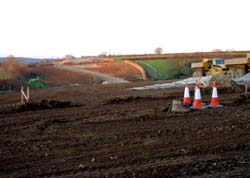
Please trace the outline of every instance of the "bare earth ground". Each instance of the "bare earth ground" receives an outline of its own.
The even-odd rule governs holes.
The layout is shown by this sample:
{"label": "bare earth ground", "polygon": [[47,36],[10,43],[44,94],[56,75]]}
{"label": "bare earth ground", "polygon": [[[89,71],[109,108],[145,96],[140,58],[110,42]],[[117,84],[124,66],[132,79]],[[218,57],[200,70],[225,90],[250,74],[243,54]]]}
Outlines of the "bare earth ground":
{"label": "bare earth ground", "polygon": [[110,61],[112,62],[98,63],[97,63],[95,68],[89,68],[88,70],[96,72],[104,73],[105,74],[116,77],[120,77],[130,81],[135,81],[142,80],[142,76],[141,72],[134,67],[128,64],[123,61]]}
{"label": "bare earth ground", "polygon": [[102,73],[90,71],[85,69],[84,66],[80,65],[74,65],[70,66],[62,65],[56,65],[53,67],[60,69],[64,69],[62,70],[77,72],[85,74],[92,76],[93,76],[100,79],[102,81],[104,81],[112,83],[128,83],[130,82],[121,78],[110,76]]}
{"label": "bare earth ground", "polygon": [[122,83],[130,81],[142,81],[142,74],[137,69],[132,66],[121,61],[109,61],[111,62],[85,64],[77,65],[59,65],[37,66],[29,68],[28,73],[33,72],[38,75],[43,79],[41,81],[47,85],[52,87],[56,86],[77,84],[92,85],[99,84],[103,82],[103,81],[107,81],[111,83]]}
{"label": "bare earth ground", "polygon": [[33,72],[40,76],[42,79],[41,81],[45,83],[46,85],[51,86],[56,86],[67,85],[75,83],[79,83],[90,84],[100,83],[101,81],[96,77],[92,75],[88,74],[83,74],[83,73],[66,70],[60,69],[57,68],[52,65],[48,66],[38,66],[30,68],[28,72]]}
{"label": "bare earth ground", "polygon": [[[170,113],[169,109],[173,99],[182,99],[183,89],[150,90],[142,91],[132,91],[127,88],[144,85],[144,83],[132,84],[108,85],[104,86],[60,88],[47,90],[31,90],[31,102],[37,102],[43,99],[53,99],[78,103],[78,107],[71,107],[21,112],[10,111],[11,104],[19,102],[19,94],[0,95],[0,102],[1,106],[0,113],[0,177],[88,177],[92,178],[99,177],[138,177],[142,178],[165,177],[250,177],[250,102],[249,95],[245,96],[234,92],[229,88],[219,90],[220,101],[226,106],[224,108],[215,110],[206,110],[186,113]],[[203,102],[210,102],[211,89],[201,91]]]}

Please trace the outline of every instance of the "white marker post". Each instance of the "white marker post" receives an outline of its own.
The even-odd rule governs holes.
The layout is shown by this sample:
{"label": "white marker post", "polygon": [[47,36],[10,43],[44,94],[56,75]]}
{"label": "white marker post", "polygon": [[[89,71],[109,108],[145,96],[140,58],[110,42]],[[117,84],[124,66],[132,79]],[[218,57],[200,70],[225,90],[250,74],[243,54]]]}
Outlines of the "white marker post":
{"label": "white marker post", "polygon": [[[24,88],[22,85],[21,90],[21,103],[23,104],[29,102],[29,95],[30,97],[29,92],[29,87],[27,87],[27,90],[25,95]],[[24,100],[25,98],[25,102]]]}

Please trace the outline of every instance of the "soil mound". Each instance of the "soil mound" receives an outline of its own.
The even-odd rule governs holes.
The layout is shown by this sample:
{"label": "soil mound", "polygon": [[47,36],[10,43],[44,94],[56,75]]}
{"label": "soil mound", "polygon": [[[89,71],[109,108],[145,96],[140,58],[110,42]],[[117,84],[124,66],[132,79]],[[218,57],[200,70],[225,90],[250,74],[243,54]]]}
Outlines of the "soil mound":
{"label": "soil mound", "polygon": [[213,82],[216,81],[217,87],[232,87],[232,85],[231,78],[230,80],[227,76],[221,75],[216,75],[212,76],[212,77],[209,82],[209,86],[213,86]]}

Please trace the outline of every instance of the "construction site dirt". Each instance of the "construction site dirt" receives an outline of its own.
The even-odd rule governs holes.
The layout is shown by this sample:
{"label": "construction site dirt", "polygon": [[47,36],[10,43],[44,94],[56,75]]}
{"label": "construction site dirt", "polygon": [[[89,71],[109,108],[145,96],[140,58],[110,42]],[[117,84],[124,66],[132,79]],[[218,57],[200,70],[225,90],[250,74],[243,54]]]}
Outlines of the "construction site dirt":
{"label": "construction site dirt", "polygon": [[[171,105],[173,100],[182,100],[184,88],[149,90],[128,90],[133,86],[142,86],[147,83],[136,83],[103,85],[84,87],[57,88],[46,90],[31,90],[30,97],[31,102],[39,102],[43,100],[67,101],[78,104],[59,108],[49,108],[23,111],[13,110],[14,105],[20,101],[20,93],[15,93],[0,95],[0,177],[83,177],[95,178],[100,177],[133,177],[137,178],[172,177],[250,177],[250,96],[240,92],[236,92],[231,88],[218,89],[220,102],[225,107],[218,109],[211,109],[181,113],[171,113]],[[209,103],[211,99],[211,88],[201,90],[202,102]],[[191,86],[191,95],[193,98],[193,90]]]}

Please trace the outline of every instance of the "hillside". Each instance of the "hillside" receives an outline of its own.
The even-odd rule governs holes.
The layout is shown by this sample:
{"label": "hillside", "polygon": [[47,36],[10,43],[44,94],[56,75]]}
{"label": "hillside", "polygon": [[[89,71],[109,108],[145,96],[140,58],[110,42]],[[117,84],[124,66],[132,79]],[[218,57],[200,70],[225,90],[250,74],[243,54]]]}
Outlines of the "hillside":
{"label": "hillside", "polygon": [[[48,58],[35,58],[21,57],[16,57],[17,59],[24,63],[28,63],[26,64],[31,63],[44,62],[45,61],[52,60],[54,59]],[[6,58],[7,57],[0,57],[0,62],[4,61]]]}
{"label": "hillside", "polygon": [[127,55],[109,56],[117,60],[151,60],[170,59],[187,59],[198,60],[204,58],[222,58],[227,59],[232,58],[245,57],[247,53],[250,53],[250,51],[223,51],[219,52],[199,52],[181,53],[176,53],[158,54],[135,54]]}

